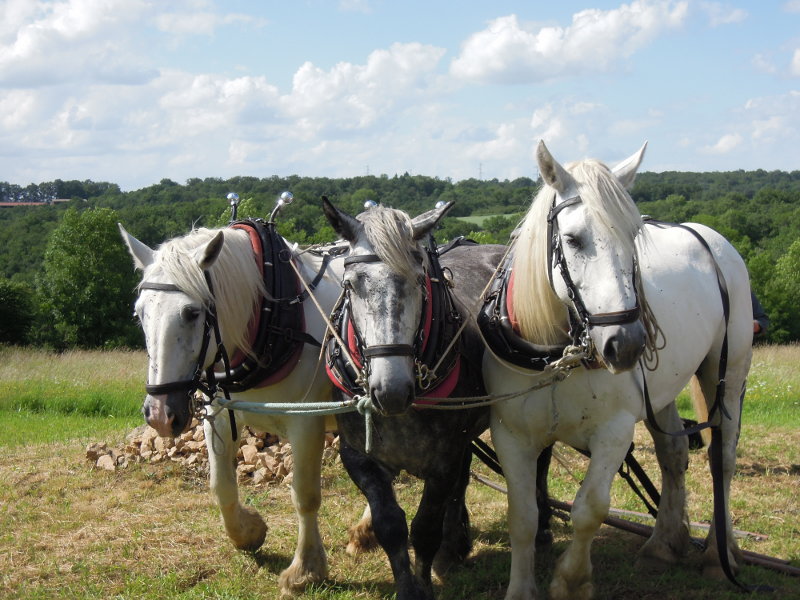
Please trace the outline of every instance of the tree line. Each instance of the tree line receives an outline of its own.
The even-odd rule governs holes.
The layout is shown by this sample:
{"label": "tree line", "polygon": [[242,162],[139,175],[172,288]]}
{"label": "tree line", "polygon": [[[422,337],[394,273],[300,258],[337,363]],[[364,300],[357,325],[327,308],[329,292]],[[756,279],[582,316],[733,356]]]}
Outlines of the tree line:
{"label": "tree line", "polygon": [[[297,200],[281,213],[277,229],[290,241],[307,244],[334,240],[334,233],[322,215],[319,198],[324,194],[349,213],[357,213],[368,199],[418,215],[441,201],[457,201],[436,236],[442,242],[463,234],[484,243],[505,243],[527,209],[540,183],[529,178],[499,181],[470,179],[458,182],[408,173],[391,177],[384,175],[347,178],[277,177],[194,178],[182,185],[169,179],[135,191],[123,191],[114,183],[60,180],[22,187],[0,182],[0,202],[25,202],[69,198],[71,202],[0,209],[0,343],[44,345],[52,348],[140,346],[143,338],[130,314],[138,279],[116,228],[117,221],[151,247],[198,226],[223,226],[230,219],[226,195],[233,190],[242,198],[238,216],[267,217],[281,191],[290,190]],[[715,173],[641,173],[631,194],[642,212],[660,220],[676,222],[697,221],[717,229],[730,240],[748,263],[752,287],[772,319],[767,340],[783,343],[800,339],[796,300],[800,294],[800,171],[787,172],[758,170]]]}

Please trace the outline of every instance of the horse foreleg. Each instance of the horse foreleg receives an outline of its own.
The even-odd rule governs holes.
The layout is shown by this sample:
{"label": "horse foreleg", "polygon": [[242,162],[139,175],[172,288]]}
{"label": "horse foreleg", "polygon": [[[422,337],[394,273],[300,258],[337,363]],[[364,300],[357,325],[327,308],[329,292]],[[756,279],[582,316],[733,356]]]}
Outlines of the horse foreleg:
{"label": "horse foreleg", "polygon": [[282,594],[288,595],[300,592],[310,583],[319,583],[327,577],[328,569],[326,554],[319,531],[318,516],[321,500],[321,461],[324,443],[324,419],[308,417],[297,417],[290,420],[287,434],[292,447],[293,464],[292,491],[291,495],[298,519],[298,541],[292,563],[280,574],[279,583]]}
{"label": "horse foreleg", "polygon": [[603,425],[603,439],[595,438],[590,443],[591,460],[586,476],[576,496],[571,513],[571,520],[573,527],[573,539],[565,552],[558,560],[550,587],[550,600],[587,600],[593,596],[592,571],[590,548],[597,531],[608,513],[610,502],[610,490],[612,481],[625,456],[633,435],[634,422],[631,418],[629,422],[608,423]]}
{"label": "horse foreleg", "polygon": [[393,476],[389,472],[373,460],[350,447],[343,437],[341,441],[340,455],[344,466],[353,481],[368,500],[372,517],[373,529],[378,541],[389,559],[396,585],[398,600],[433,600],[433,596],[412,573],[408,548],[408,528],[404,511],[397,503],[392,485]]}
{"label": "horse foreleg", "polygon": [[265,522],[255,510],[242,505],[239,500],[235,466],[238,446],[232,438],[228,411],[221,411],[212,422],[207,420],[203,423],[209,459],[209,469],[210,489],[220,509],[226,532],[236,548],[249,551],[257,550],[264,542],[267,530]]}
{"label": "horse foreleg", "polygon": [[469,472],[473,453],[465,451],[458,481],[453,492],[447,502],[445,511],[441,544],[433,560],[433,569],[440,578],[444,576],[450,568],[464,562],[472,548],[469,514],[465,502],[465,496],[470,477]]}
{"label": "horse foreleg", "polygon": [[534,570],[535,548],[538,520],[538,509],[536,505],[536,479],[533,469],[540,451],[517,439],[497,411],[493,408],[491,429],[493,442],[504,471],[508,489],[508,525],[512,555],[509,581],[505,600],[535,600],[537,593]]}
{"label": "horse foreleg", "polygon": [[[688,438],[683,435],[673,436],[658,432],[646,421],[647,427],[652,436],[661,474],[661,494],[656,523],[652,534],[640,551],[639,556],[643,561],[655,563],[655,566],[674,564],[685,554],[689,546],[690,535],[688,516],[686,509],[685,473],[688,467]],[[669,432],[679,432],[683,427],[676,405],[672,403],[656,414],[656,420],[660,428]]]}
{"label": "horse foreleg", "polygon": [[545,548],[551,546],[553,539],[553,535],[549,525],[552,518],[553,510],[549,502],[548,481],[548,477],[550,465],[552,459],[553,445],[550,445],[542,451],[537,460],[536,483],[536,501],[539,513],[536,537],[536,545],[540,548]]}

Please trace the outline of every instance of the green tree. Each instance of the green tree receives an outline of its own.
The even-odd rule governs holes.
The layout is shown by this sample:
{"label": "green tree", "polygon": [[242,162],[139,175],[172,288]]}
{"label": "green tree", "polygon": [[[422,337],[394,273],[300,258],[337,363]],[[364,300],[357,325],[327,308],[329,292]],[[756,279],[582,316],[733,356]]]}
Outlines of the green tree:
{"label": "green tree", "polygon": [[60,224],[51,235],[45,254],[42,273],[37,284],[44,319],[39,328],[40,341],[51,344],[57,348],[129,345],[139,340],[140,336],[131,316],[131,309],[137,277],[134,272],[131,260],[119,235],[116,213],[110,209],[77,210],[69,208]]}
{"label": "green tree", "polygon": [[800,338],[800,319],[798,319],[797,300],[800,296],[800,238],[790,245],[785,254],[776,262],[772,279],[767,282],[765,292],[765,308],[770,318],[770,340],[782,343]]}
{"label": "green tree", "polygon": [[34,305],[32,289],[23,283],[6,280],[0,280],[0,342],[10,344],[24,344],[27,340],[28,331],[34,321]]}

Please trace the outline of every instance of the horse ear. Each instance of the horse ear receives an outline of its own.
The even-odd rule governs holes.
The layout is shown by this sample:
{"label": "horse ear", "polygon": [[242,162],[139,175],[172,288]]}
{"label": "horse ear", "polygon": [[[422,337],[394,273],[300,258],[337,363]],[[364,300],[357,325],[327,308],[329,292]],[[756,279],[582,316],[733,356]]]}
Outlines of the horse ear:
{"label": "horse ear", "polygon": [[118,223],[119,230],[124,241],[133,260],[135,268],[143,270],[153,262],[154,251],[145,244],[141,242],[126,231],[122,224]]}
{"label": "horse ear", "polygon": [[455,201],[451,201],[439,207],[430,210],[412,219],[413,240],[418,240],[422,238],[430,232],[444,215],[454,206]]}
{"label": "horse ear", "polygon": [[559,194],[564,195],[572,183],[572,179],[568,172],[552,157],[543,140],[540,140],[536,152],[537,161],[540,173],[545,183],[556,190]]}
{"label": "horse ear", "polygon": [[644,155],[648,143],[645,141],[641,148],[633,155],[616,165],[612,170],[613,173],[627,190],[630,190],[633,186],[636,175]]}
{"label": "horse ear", "polygon": [[349,242],[354,242],[357,238],[357,234],[360,224],[355,218],[339,210],[330,202],[326,196],[322,196],[323,211],[327,219],[336,232],[336,233]]}
{"label": "horse ear", "polygon": [[195,256],[200,267],[203,270],[210,268],[218,258],[224,243],[224,235],[222,231],[219,231],[210,241],[196,251]]}

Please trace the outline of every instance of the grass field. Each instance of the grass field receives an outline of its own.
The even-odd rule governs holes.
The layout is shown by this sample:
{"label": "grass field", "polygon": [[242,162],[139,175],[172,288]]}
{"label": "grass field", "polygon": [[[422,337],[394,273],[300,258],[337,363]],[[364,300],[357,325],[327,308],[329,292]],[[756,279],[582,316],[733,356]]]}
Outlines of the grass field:
{"label": "grass field", "polygon": [[[28,350],[2,349],[0,358],[0,598],[278,599],[277,574],[290,563],[296,536],[289,489],[285,484],[242,488],[242,496],[265,517],[271,527],[264,547],[255,553],[237,552],[228,542],[205,481],[175,464],[137,465],[112,473],[95,470],[83,457],[87,441],[118,443],[138,423],[146,361],[143,353],[92,352],[57,355]],[[800,371],[800,346],[757,347],[750,382],[731,506],[736,528],[765,536],[739,540],[744,549],[788,559],[800,567]],[[324,465],[321,527],[330,562],[330,579],[302,597],[317,600],[376,600],[394,597],[391,572],[381,551],[353,559],[344,552],[347,527],[357,520],[364,504],[339,465],[334,463]],[[662,574],[641,573],[633,559],[644,538],[604,526],[592,549],[597,599],[730,599],[743,597],[727,583],[702,581],[698,568],[699,552],[692,549],[682,564]],[[502,600],[510,563],[504,495],[488,487],[473,483],[467,492],[476,545],[467,565],[436,585],[442,600]],[[690,520],[703,524],[711,515],[711,485],[704,451],[693,451],[688,475]],[[571,500],[586,467],[585,459],[561,445],[551,473],[551,495],[559,500]],[[778,589],[768,598],[800,598],[800,580],[758,567],[746,567],[740,577],[746,584],[769,583]],[[544,591],[556,558],[569,540],[569,524],[556,519],[554,548],[537,556],[537,574]],[[410,516],[421,492],[418,481],[402,475],[397,482],[397,496]],[[613,484],[613,507],[642,512],[641,503],[619,479]],[[658,482],[651,441],[638,429],[636,457]]]}

